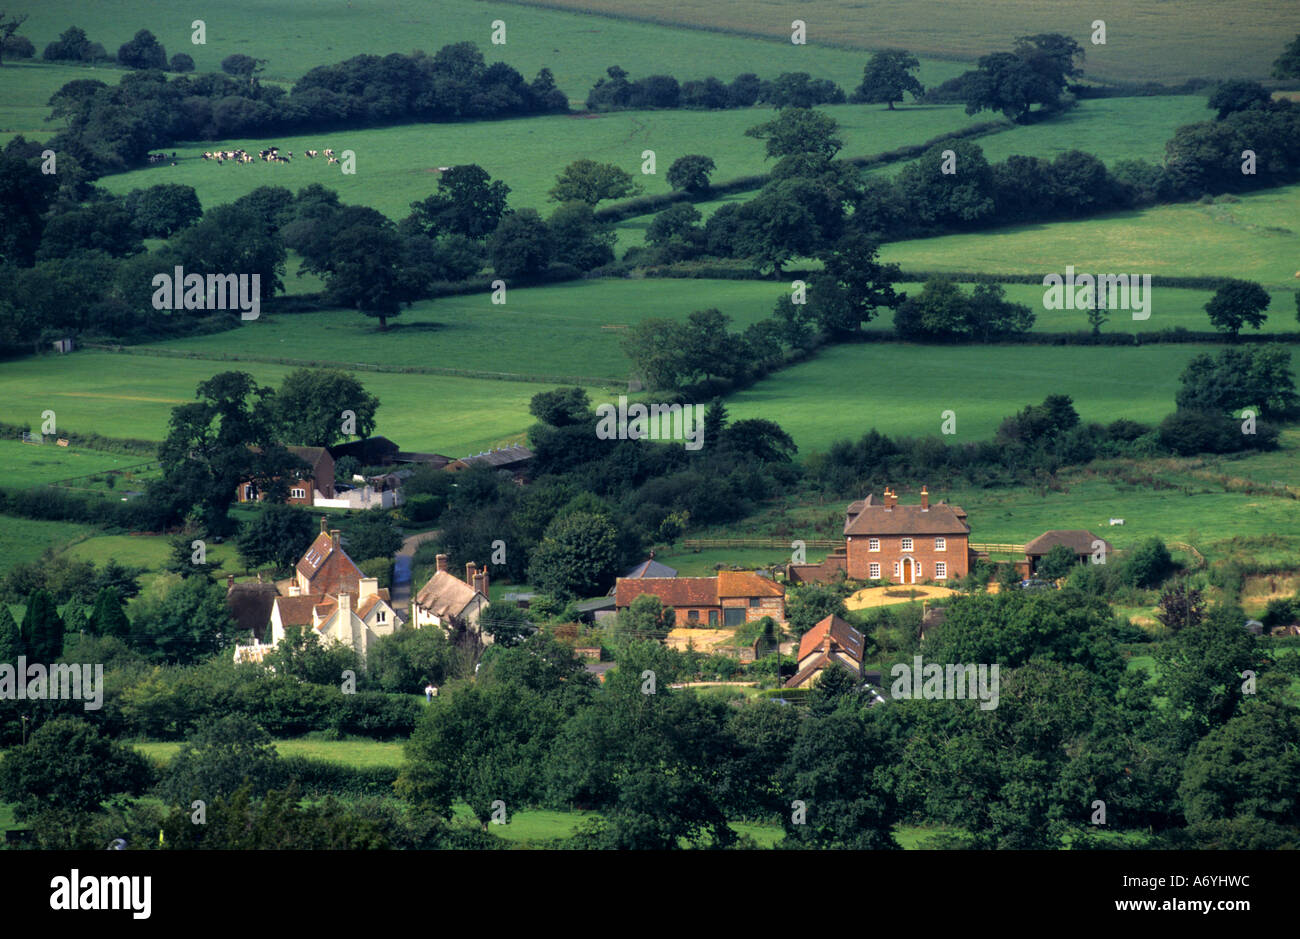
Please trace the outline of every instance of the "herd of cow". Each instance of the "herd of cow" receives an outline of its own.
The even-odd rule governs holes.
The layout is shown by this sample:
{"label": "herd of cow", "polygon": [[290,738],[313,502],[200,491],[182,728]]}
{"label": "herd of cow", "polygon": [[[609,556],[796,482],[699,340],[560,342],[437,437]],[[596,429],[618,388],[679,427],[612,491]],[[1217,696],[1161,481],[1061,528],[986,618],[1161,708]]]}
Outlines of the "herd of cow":
{"label": "herd of cow", "polygon": [[[213,160],[219,165],[226,162],[249,163],[254,162],[254,156],[241,148],[234,150],[224,150],[204,152],[201,158],[206,161]],[[289,163],[293,156],[293,151],[286,151],[282,155],[278,147],[273,146],[259,151],[258,158],[267,163]],[[305,151],[305,155],[311,160],[323,154],[327,159],[328,164],[338,164],[339,160],[335,157],[333,149],[318,150],[310,149]],[[151,154],[149,162],[155,162]]]}

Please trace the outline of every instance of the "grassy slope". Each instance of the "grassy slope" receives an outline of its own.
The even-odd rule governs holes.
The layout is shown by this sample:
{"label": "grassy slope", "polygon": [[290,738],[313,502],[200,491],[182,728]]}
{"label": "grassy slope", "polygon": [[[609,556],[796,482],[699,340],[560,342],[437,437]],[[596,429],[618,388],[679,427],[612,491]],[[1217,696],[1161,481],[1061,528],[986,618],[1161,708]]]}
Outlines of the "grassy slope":
{"label": "grassy slope", "polygon": [[28,139],[45,139],[63,125],[61,121],[47,122],[50,110],[46,102],[63,84],[76,79],[95,78],[115,85],[121,73],[116,70],[47,64],[37,60],[6,60],[0,68],[0,145],[6,144],[14,135],[21,134]]}
{"label": "grassy slope", "polygon": [[[969,59],[1009,47],[1012,37],[1045,32],[1065,32],[1086,48],[1088,74],[1114,79],[1175,81],[1192,76],[1265,77],[1286,38],[1300,30],[1300,11],[1288,0],[1185,0],[1176,4],[1137,0],[1097,0],[1083,9],[1050,0],[879,0],[869,3],[846,3],[841,0],[806,0],[794,7],[779,0],[715,0],[707,4],[684,4],[670,0],[521,0],[521,4],[595,11],[713,29],[789,39],[791,18],[798,16],[808,23],[808,40],[869,49],[904,47],[921,54]],[[1092,46],[1090,23],[1103,18],[1108,28],[1107,44]]]}
{"label": "grassy slope", "polygon": [[[770,78],[782,71],[806,70],[845,84],[859,82],[865,57],[860,51],[818,49],[816,66],[809,62],[812,47],[794,47],[787,41],[713,34],[492,2],[465,3],[461,0],[362,0],[324,4],[307,0],[230,0],[207,14],[207,44],[192,45],[190,23],[204,14],[182,0],[157,0],[144,11],[136,0],[106,0],[90,5],[73,0],[20,0],[10,12],[32,14],[21,32],[31,38],[39,51],[73,22],[112,52],[141,28],[151,29],[170,55],[183,51],[193,57],[198,71],[216,71],[224,57],[237,53],[270,59],[264,77],[292,81],[313,67],[364,54],[383,54],[423,49],[431,53],[449,42],[474,41],[490,61],[504,60],[531,79],[542,66],[551,68],[561,89],[580,102],[609,65],[618,64],[635,76],[669,71],[684,79],[716,75],[727,80],[749,70]],[[927,62],[921,79],[930,84],[960,72],[959,65]],[[505,46],[491,46],[492,21],[503,18],[508,28]]]}
{"label": "grassy slope", "polygon": [[46,548],[64,546],[77,539],[81,539],[95,532],[91,526],[67,522],[34,520],[0,515],[0,574],[4,573],[17,564],[37,560]]}
{"label": "grassy slope", "polygon": [[[284,185],[294,190],[316,182],[337,190],[343,202],[367,204],[398,220],[409,213],[409,204],[436,191],[439,166],[475,162],[511,187],[511,205],[550,211],[548,192],[562,168],[582,157],[617,163],[636,177],[649,195],[671,191],[665,176],[673,160],[686,153],[704,153],[716,160],[715,182],[768,171],[762,141],[743,136],[746,129],[770,118],[767,108],[713,112],[679,110],[623,112],[593,116],[557,116],[458,124],[416,125],[274,138],[277,145],[296,154],[292,164],[218,164],[200,159],[204,150],[244,148],[253,151],[267,144],[266,136],[176,146],[179,164],[148,167],[104,178],[101,185],[117,194],[163,182],[193,185],[205,207],[228,202],[261,185]],[[988,119],[988,115],[969,117],[960,106],[909,109],[891,114],[877,106],[843,105],[826,109],[842,124],[846,155],[869,154],[924,140]],[[320,157],[313,161],[300,156],[306,148],[355,151],[357,173],[346,175]],[[658,168],[654,175],[641,174],[643,150],[654,149]]]}
{"label": "grassy slope", "polygon": [[[940,270],[1041,274],[1064,271],[1066,264],[1074,264],[1076,271],[1238,277],[1257,281],[1270,287],[1295,289],[1300,259],[1300,235],[1293,227],[1300,214],[1300,186],[1292,185],[1241,196],[1239,203],[1182,203],[1076,221],[1016,226],[971,235],[955,235],[893,243],[881,249],[882,258],[912,270]],[[1284,318],[1294,315],[1294,307],[1279,311]]]}
{"label": "grassy slope", "polygon": [[[128,359],[101,352],[79,352],[68,356],[31,358],[6,364],[0,372],[0,415],[38,415],[44,407],[56,406],[63,426],[108,435],[162,440],[172,407],[189,400],[198,383],[225,369],[249,371],[260,383],[278,385],[290,367],[250,363],[222,363],[136,356]],[[529,398],[542,388],[527,382],[489,381],[439,376],[366,373],[363,379],[368,390],[378,395],[382,403],[376,432],[396,439],[406,448],[432,450],[459,457],[517,438],[532,421],[527,412]]]}
{"label": "grassy slope", "polygon": [[[59,447],[52,444],[40,445],[25,444],[15,439],[0,440],[0,477],[7,488],[24,488],[79,476],[138,465],[148,461],[148,457],[135,454],[112,453],[76,447]],[[39,415],[33,415],[32,426],[39,427]],[[78,481],[78,485],[90,485],[85,481]]]}
{"label": "grassy slope", "polygon": [[962,347],[885,343],[832,347],[808,362],[794,366],[726,399],[732,419],[768,418],[789,430],[802,451],[825,449],[833,439],[860,436],[873,427],[888,434],[919,435],[939,434],[943,410],[955,410],[957,435],[945,439],[958,442],[987,438],[1005,416],[1052,393],[1071,394],[1082,419],[1109,422],[1121,417],[1153,423],[1172,411],[1178,376],[1191,356],[1210,347],[1188,345],[1123,348],[1067,346],[1016,347],[1012,346]]}
{"label": "grassy slope", "polygon": [[155,344],[159,347],[204,355],[268,356],[338,362],[364,362],[406,367],[449,367],[543,377],[587,376],[621,382],[630,368],[620,344],[624,328],[648,318],[684,319],[693,310],[714,306],[733,317],[733,328],[739,329],[768,316],[783,286],[763,281],[642,280],[580,281],[564,285],[508,291],[506,304],[494,305],[485,293],[418,302],[392,322],[389,332],[378,332],[376,321],[349,310],[264,317],[227,332]]}

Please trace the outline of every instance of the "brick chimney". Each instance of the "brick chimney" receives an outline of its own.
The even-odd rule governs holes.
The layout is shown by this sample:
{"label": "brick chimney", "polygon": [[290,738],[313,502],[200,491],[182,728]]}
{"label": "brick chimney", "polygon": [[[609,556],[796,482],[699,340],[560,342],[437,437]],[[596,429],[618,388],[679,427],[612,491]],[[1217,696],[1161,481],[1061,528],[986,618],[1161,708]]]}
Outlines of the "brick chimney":
{"label": "brick chimney", "polygon": [[346,616],[352,611],[352,598],[350,594],[346,592],[341,592],[338,596],[338,607],[341,615]]}
{"label": "brick chimney", "polygon": [[333,549],[339,549],[340,535],[340,530],[336,529],[331,529],[329,532]]}
{"label": "brick chimney", "polygon": [[465,581],[468,585],[473,586],[476,584],[475,577],[477,570],[475,562],[468,562],[466,565],[466,574]]}
{"label": "brick chimney", "polygon": [[892,510],[897,501],[896,493],[890,488],[886,487],[884,491],[884,508],[887,510]]}
{"label": "brick chimney", "polygon": [[921,492],[921,507],[922,511],[928,511],[929,505],[929,496],[927,488],[924,483]]}
{"label": "brick chimney", "polygon": [[475,576],[472,585],[474,589],[486,596],[488,595],[488,584],[489,578],[488,571],[486,564]]}
{"label": "brick chimney", "polygon": [[444,554],[438,554],[436,557],[436,566],[437,572],[446,572],[448,569],[448,555]]}
{"label": "brick chimney", "polygon": [[326,533],[327,529],[327,516],[322,515],[320,519],[320,533]]}

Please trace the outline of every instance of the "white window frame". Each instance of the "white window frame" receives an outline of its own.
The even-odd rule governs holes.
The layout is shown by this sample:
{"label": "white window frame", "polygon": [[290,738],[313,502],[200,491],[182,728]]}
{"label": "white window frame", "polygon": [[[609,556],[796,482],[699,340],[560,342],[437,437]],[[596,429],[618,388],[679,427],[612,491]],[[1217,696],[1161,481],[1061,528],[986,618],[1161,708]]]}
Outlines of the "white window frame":
{"label": "white window frame", "polygon": [[386,612],[382,609],[378,609],[376,617],[376,623],[386,623]]}
{"label": "white window frame", "polygon": [[868,541],[868,550],[872,552],[880,552],[880,540],[877,538],[870,538]]}
{"label": "white window frame", "polygon": [[947,576],[946,569],[946,562],[936,562],[935,580],[946,580]]}
{"label": "white window frame", "polygon": [[946,551],[946,538],[940,537],[935,537],[935,551]]}
{"label": "white window frame", "polygon": [[895,580],[899,579],[901,575],[901,562],[896,559],[893,563],[893,576]]}
{"label": "white window frame", "polygon": [[877,580],[880,579],[880,564],[877,562],[869,564],[869,579]]}
{"label": "white window frame", "polygon": [[909,537],[905,537],[901,539],[901,550],[907,552],[913,551],[913,539]]}
{"label": "white window frame", "polygon": [[914,581],[922,581],[922,563],[913,559],[914,569]]}
{"label": "white window frame", "polygon": [[291,498],[306,498],[306,488],[292,488],[290,494]]}

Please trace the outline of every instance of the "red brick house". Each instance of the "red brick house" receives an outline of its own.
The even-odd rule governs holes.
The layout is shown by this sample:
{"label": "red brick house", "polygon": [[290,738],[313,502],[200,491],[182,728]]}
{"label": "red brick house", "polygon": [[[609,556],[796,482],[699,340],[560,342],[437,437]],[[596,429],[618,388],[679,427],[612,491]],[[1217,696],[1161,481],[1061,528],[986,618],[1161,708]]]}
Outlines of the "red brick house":
{"label": "red brick house", "polygon": [[675,611],[675,625],[718,628],[738,626],[768,616],[778,623],[785,623],[785,589],[783,585],[756,573],[723,571],[714,577],[686,577],[618,578],[615,588],[615,610],[627,609],[636,598],[642,595],[656,596],[663,605]]}
{"label": "red brick house", "polygon": [[969,546],[970,529],[965,511],[960,507],[941,502],[931,504],[927,487],[922,486],[919,505],[900,505],[893,489],[886,488],[880,501],[872,495],[848,505],[844,528],[846,543],[819,565],[788,565],[787,577],[792,583],[827,582],[842,574],[850,579],[908,584],[930,581],[941,583],[961,578],[969,572],[973,556]]}
{"label": "red brick house", "polygon": [[[286,502],[290,504],[312,506],[317,492],[324,498],[335,499],[335,461],[328,450],[322,447],[303,447],[291,446],[286,449],[309,465],[311,469],[290,482],[289,493]],[[245,482],[237,485],[236,502],[263,501],[266,494],[258,489],[255,482]]]}

